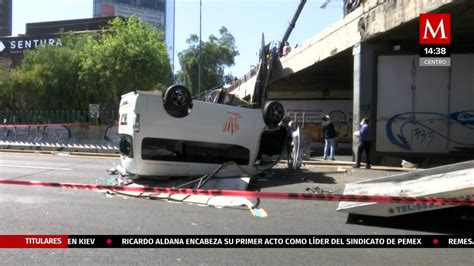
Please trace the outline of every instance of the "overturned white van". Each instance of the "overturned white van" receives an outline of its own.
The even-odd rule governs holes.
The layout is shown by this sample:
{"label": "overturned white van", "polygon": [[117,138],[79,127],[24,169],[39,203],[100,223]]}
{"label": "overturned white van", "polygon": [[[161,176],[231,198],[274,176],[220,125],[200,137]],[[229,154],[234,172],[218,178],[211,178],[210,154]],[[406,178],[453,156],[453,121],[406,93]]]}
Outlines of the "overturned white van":
{"label": "overturned white van", "polygon": [[232,96],[220,90],[217,96],[212,98],[213,102],[192,100],[189,90],[180,84],[169,87],[164,93],[155,92],[135,91],[122,96],[119,111],[120,115],[119,128],[121,163],[126,172],[132,175],[153,177],[186,176],[198,176],[210,173],[220,165],[227,162],[234,162],[236,166],[226,168],[219,172],[219,176],[241,175],[245,174],[252,175],[269,169],[278,161],[286,146],[291,135],[287,133],[287,127],[278,125],[284,116],[284,109],[280,103],[273,101],[267,102],[264,107],[255,109],[251,108],[242,101],[239,107],[230,105]]}

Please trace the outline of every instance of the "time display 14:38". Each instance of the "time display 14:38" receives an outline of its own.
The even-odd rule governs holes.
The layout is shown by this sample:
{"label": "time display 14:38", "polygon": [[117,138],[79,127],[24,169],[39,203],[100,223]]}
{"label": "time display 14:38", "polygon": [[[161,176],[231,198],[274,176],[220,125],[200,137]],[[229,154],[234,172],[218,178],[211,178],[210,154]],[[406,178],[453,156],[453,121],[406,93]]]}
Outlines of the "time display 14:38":
{"label": "time display 14:38", "polygon": [[421,45],[420,48],[420,57],[450,57],[450,49],[449,45]]}

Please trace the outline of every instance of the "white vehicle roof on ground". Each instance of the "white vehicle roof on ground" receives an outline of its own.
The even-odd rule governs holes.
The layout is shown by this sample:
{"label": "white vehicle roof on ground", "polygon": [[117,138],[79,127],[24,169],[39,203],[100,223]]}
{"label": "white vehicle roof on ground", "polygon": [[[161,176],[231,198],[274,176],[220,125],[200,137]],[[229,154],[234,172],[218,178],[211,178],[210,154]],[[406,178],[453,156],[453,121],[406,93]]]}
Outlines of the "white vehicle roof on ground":
{"label": "white vehicle roof on ground", "polygon": [[123,167],[128,173],[139,176],[198,176],[207,174],[223,163],[234,161],[237,166],[231,166],[224,169],[217,174],[223,176],[247,174],[253,175],[269,169],[278,161],[285,150],[289,138],[286,125],[278,125],[284,114],[282,104],[273,101],[268,102],[264,109],[245,106],[232,106],[245,102],[220,90],[218,98],[226,100],[225,103],[192,100],[190,92],[185,86],[175,85],[167,89],[164,93],[137,91],[123,95],[120,105],[120,122],[119,126],[121,161]]}

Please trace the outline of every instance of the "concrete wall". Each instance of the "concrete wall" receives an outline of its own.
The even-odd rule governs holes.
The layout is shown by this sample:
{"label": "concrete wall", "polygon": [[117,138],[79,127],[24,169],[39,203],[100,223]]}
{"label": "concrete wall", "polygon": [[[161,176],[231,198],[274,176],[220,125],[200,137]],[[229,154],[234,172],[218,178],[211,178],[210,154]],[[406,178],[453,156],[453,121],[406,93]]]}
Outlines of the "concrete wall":
{"label": "concrete wall", "polygon": [[302,132],[306,135],[309,142],[323,142],[324,140],[320,126],[324,115],[329,114],[335,126],[337,132],[339,133],[338,140],[343,141],[350,142],[352,137],[352,101],[348,100],[277,100],[284,105],[285,110],[293,120],[297,122],[302,128]]}
{"label": "concrete wall", "polygon": [[456,0],[423,0],[419,1],[415,0],[371,0],[365,8],[363,8],[363,15],[360,19],[359,24],[359,31],[362,39],[367,40],[379,34],[384,33],[403,24],[415,19],[418,19],[420,13],[428,13],[447,5],[453,3],[462,1]]}
{"label": "concrete wall", "polygon": [[93,151],[116,152],[118,149],[118,130],[117,126],[94,125],[86,125],[82,126],[43,126],[21,127],[12,128],[0,127],[0,148],[15,148],[52,149],[64,150],[65,149],[76,151]]}
{"label": "concrete wall", "polygon": [[[360,122],[362,118],[367,117],[370,121],[370,132],[372,136],[375,136],[375,131],[374,122],[375,118],[377,89],[376,85],[376,64],[377,54],[390,52],[391,46],[388,44],[380,43],[364,42],[355,46],[353,50],[354,77],[353,80],[353,129],[358,130],[360,127]],[[357,149],[359,142],[359,137],[353,136],[352,146],[353,154],[356,154]],[[375,149],[374,145],[370,148],[374,151]]]}

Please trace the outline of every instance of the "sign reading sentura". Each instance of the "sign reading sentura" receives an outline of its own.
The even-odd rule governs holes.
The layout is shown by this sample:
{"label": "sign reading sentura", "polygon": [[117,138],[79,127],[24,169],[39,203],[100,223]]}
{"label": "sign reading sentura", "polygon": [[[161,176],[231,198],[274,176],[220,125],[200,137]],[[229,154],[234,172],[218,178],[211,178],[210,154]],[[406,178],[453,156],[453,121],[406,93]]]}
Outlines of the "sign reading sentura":
{"label": "sign reading sentura", "polygon": [[51,46],[58,47],[62,46],[62,41],[60,37],[44,37],[36,38],[32,37],[28,38],[22,37],[16,37],[10,38],[0,39],[0,54],[21,54],[25,50],[35,49],[41,46]]}

